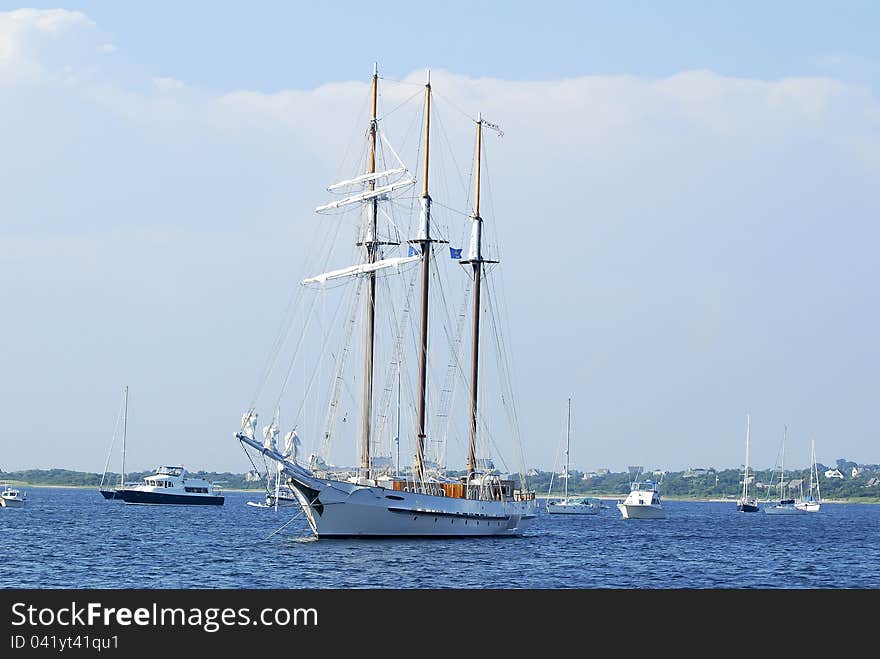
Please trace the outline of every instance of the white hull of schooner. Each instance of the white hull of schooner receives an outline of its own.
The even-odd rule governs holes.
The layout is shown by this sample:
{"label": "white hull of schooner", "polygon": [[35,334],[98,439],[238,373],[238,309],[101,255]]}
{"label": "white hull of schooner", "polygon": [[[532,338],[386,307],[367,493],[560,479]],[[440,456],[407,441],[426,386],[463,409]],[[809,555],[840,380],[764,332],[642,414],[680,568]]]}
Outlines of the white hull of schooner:
{"label": "white hull of schooner", "polygon": [[284,472],[315,535],[320,538],[335,537],[450,537],[519,536],[530,526],[536,515],[535,499],[523,500],[510,499],[496,500],[459,498],[401,490],[383,486],[372,480],[366,484],[316,477],[306,470],[272,454],[250,438],[238,434],[240,440],[285,465]]}

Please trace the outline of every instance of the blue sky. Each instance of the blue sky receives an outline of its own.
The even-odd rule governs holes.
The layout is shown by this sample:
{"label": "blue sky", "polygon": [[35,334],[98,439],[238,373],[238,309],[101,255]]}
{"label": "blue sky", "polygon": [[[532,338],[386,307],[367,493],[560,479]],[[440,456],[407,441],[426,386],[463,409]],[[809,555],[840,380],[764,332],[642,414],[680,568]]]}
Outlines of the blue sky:
{"label": "blue sky", "polygon": [[301,242],[348,143],[374,60],[390,80],[422,81],[425,66],[435,71],[435,91],[467,111],[483,110],[506,129],[504,138],[491,143],[495,210],[505,249],[505,281],[516,292],[512,332],[527,465],[551,468],[558,445],[565,399],[572,395],[577,432],[571,450],[575,468],[737,466],[742,462],[746,413],[752,413],[752,466],[772,467],[786,423],[793,466],[808,466],[810,437],[820,462],[848,459],[880,463],[876,428],[879,311],[876,288],[880,166],[879,9],[875,3],[445,3],[434,17],[414,3],[385,3],[378,18],[361,3],[73,2],[0,6],[0,119],[7,128],[0,184],[0,301],[8,314],[0,332],[0,412],[6,421],[1,469],[62,467],[101,470],[123,384],[131,386],[132,467],[145,469],[172,460],[197,468],[243,471],[248,465],[232,438],[305,255]]}
{"label": "blue sky", "polygon": [[64,7],[86,13],[119,46],[118,61],[149,76],[171,76],[198,87],[270,91],[315,87],[327,81],[350,79],[353,61],[380,61],[387,76],[402,76],[420,67],[444,68],[471,75],[517,79],[553,79],[590,74],[627,74],[660,77],[691,69],[708,69],[724,75],[770,79],[795,75],[832,74],[869,83],[876,82],[878,50],[876,31],[880,10],[874,2],[703,2],[465,2],[453,0],[432,11],[411,2],[390,1],[378,7],[356,2],[254,2],[203,1],[126,3],[99,1],[63,3],[0,3],[0,9]]}

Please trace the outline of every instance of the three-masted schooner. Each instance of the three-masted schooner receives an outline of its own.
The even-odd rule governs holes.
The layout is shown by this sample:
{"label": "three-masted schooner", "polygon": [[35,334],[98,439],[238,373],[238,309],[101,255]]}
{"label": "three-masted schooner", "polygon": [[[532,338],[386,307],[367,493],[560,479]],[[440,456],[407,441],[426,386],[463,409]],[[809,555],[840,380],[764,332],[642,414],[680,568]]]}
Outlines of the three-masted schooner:
{"label": "three-masted schooner", "polygon": [[[470,271],[472,294],[470,393],[467,460],[465,476],[452,477],[429,472],[426,456],[426,392],[428,380],[428,318],[431,245],[436,242],[431,233],[432,202],[428,187],[432,89],[429,76],[424,88],[423,171],[417,237],[410,242],[409,255],[385,258],[378,229],[379,205],[394,191],[416,183],[403,166],[377,171],[378,118],[377,114],[378,70],[374,67],[371,86],[371,109],[365,172],[328,189],[360,188],[339,200],[315,209],[320,212],[359,204],[366,220],[358,244],[366,258],[362,263],[308,278],[301,283],[324,283],[345,278],[359,278],[366,297],[363,308],[364,352],[358,472],[341,476],[326,469],[326,465],[313,456],[306,467],[289,451],[280,452],[273,444],[254,439],[256,413],[253,407],[244,414],[237,440],[276,463],[296,496],[314,534],[319,537],[486,536],[520,536],[535,517],[535,493],[526,486],[524,475],[518,480],[495,471],[491,460],[477,458],[479,386],[481,293],[486,265],[497,262],[484,258],[480,206],[480,168],[484,125],[495,126],[476,117],[476,154],[469,252],[459,263]],[[376,294],[377,273],[393,273],[408,263],[420,264],[420,298],[417,395],[414,435],[415,453],[409,473],[377,469],[375,456],[371,455],[375,338],[378,312],[383,308]]]}

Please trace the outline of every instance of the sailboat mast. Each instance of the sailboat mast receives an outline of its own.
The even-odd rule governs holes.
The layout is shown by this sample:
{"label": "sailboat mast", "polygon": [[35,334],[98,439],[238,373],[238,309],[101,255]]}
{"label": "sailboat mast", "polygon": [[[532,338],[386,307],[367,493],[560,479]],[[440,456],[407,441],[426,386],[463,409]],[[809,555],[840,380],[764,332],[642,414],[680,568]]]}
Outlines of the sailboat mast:
{"label": "sailboat mast", "polygon": [[747,432],[746,449],[745,464],[743,484],[743,492],[742,497],[744,502],[746,501],[748,494],[749,461],[750,428],[750,415],[747,415]]}
{"label": "sailboat mast", "polygon": [[121,461],[120,488],[124,487],[125,463],[126,444],[127,426],[127,412],[128,392],[128,388],[127,384],[124,388],[124,401],[123,424],[122,452]]}
{"label": "sailboat mast", "polygon": [[570,449],[570,428],[571,406],[571,398],[568,399],[567,418],[567,443],[566,450],[565,473],[565,500],[568,500],[569,465]]}
{"label": "sailboat mast", "polygon": [[428,340],[428,303],[431,245],[430,230],[430,215],[431,199],[428,191],[429,171],[429,150],[431,94],[430,71],[425,87],[424,159],[423,184],[421,196],[421,208],[419,232],[417,240],[422,256],[421,281],[421,326],[419,356],[419,384],[417,452],[414,478],[421,479],[424,475],[424,450],[426,435],[425,419],[426,413],[427,344]]}
{"label": "sailboat mast", "polygon": [[467,465],[467,477],[469,481],[476,469],[476,460],[475,453],[477,426],[479,340],[480,318],[481,274],[482,269],[481,238],[482,220],[480,216],[480,186],[481,164],[482,128],[482,116],[478,113],[477,122],[477,136],[475,166],[475,196],[469,259],[473,269],[473,314],[472,337],[471,392],[470,426]]}
{"label": "sailboat mast", "polygon": [[[365,346],[363,391],[360,478],[370,478],[371,458],[370,454],[373,381],[376,275],[374,271],[367,274],[366,314],[365,319]],[[369,135],[369,149],[368,174],[376,173],[378,67],[375,63],[372,80],[371,117]],[[363,242],[368,263],[374,263],[377,259],[377,221],[378,199],[375,197],[370,200],[366,234]],[[375,189],[375,178],[370,178],[368,185],[371,191]]]}
{"label": "sailboat mast", "polygon": [[780,479],[780,499],[784,499],[784,466],[785,446],[787,434],[787,425],[784,425],[784,432],[782,446],[781,462]]}

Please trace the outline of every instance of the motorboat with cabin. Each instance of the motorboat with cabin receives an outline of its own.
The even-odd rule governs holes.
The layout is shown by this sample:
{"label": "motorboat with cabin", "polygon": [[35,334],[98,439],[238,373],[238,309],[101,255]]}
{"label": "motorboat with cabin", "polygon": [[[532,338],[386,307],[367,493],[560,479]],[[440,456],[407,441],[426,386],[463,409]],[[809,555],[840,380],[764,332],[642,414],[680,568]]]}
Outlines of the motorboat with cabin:
{"label": "motorboat with cabin", "polygon": [[666,517],[667,513],[662,504],[659,492],[659,482],[651,480],[632,481],[630,492],[626,499],[618,503],[617,507],[624,519],[657,519]]}
{"label": "motorboat with cabin", "polygon": [[189,476],[185,468],[180,466],[159,466],[152,475],[145,477],[141,483],[126,486],[116,490],[122,500],[128,504],[224,505],[224,497],[217,486],[202,478]]}
{"label": "motorboat with cabin", "polygon": [[0,507],[23,507],[27,500],[27,493],[17,488],[12,487],[7,484],[0,493]]}

